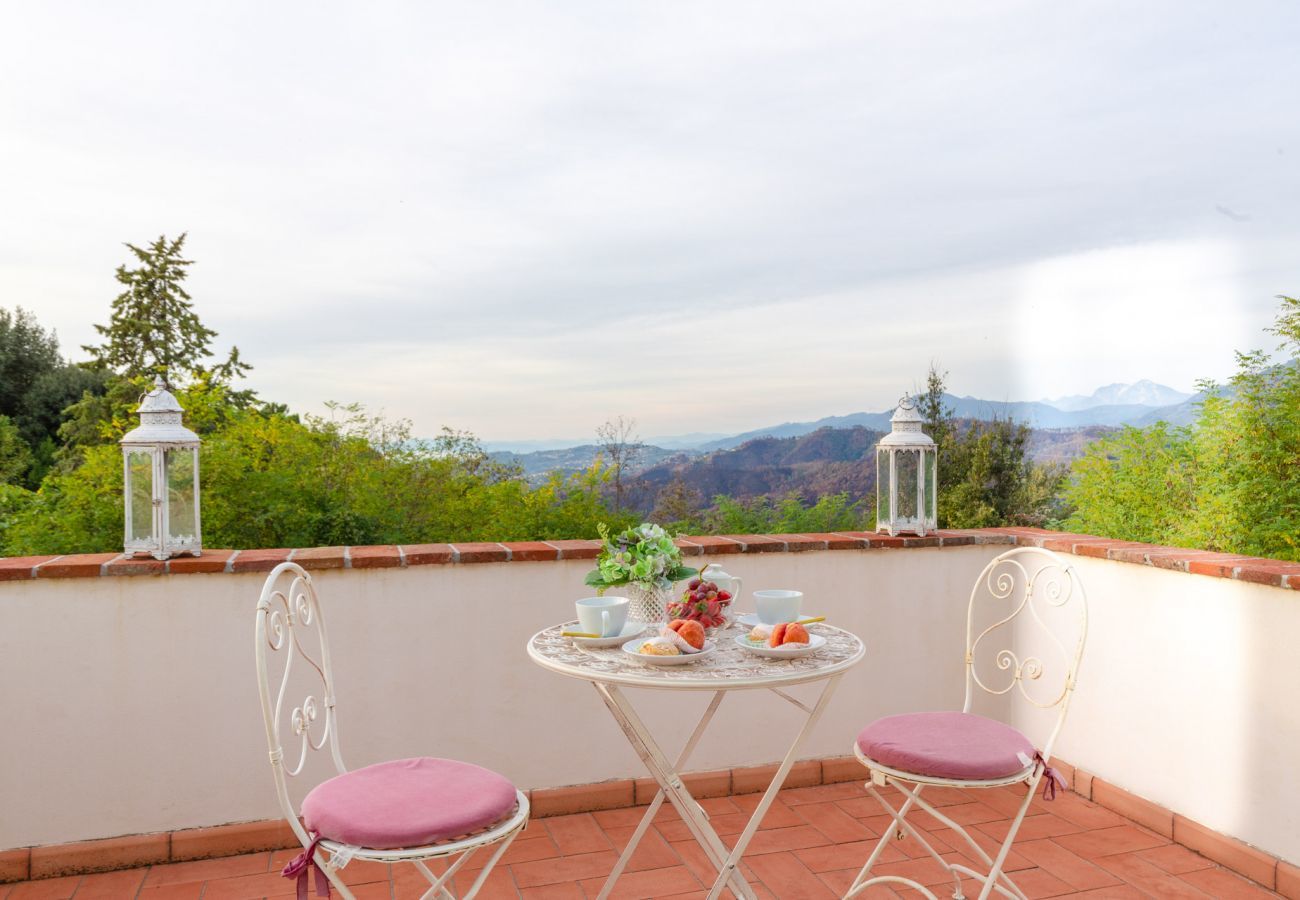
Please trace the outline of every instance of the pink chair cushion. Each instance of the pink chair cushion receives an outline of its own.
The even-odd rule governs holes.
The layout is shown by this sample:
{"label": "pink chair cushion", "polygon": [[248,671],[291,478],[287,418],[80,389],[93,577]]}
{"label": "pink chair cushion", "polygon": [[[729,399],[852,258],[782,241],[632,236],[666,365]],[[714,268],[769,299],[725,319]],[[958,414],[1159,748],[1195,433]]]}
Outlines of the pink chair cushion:
{"label": "pink chair cushion", "polygon": [[865,756],[890,768],[919,775],[966,780],[988,780],[1010,776],[1026,770],[1027,766],[1016,754],[1021,753],[1032,760],[1036,750],[1028,739],[1016,729],[995,720],[968,713],[944,711],[897,715],[879,719],[868,726],[858,735],[857,744]]}
{"label": "pink chair cushion", "polygon": [[432,845],[482,829],[503,819],[514,809],[517,800],[514,786],[501,775],[475,765],[446,759],[414,758],[371,765],[330,779],[315,787],[303,800],[302,812],[305,828],[330,840],[375,849],[391,849]]}

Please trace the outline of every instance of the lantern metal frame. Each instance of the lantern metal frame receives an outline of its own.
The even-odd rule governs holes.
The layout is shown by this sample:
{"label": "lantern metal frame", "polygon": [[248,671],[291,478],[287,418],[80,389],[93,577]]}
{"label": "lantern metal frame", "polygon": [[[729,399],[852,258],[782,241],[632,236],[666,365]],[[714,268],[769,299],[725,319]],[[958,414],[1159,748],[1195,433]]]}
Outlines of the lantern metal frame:
{"label": "lantern metal frame", "polygon": [[[124,527],[124,555],[128,558],[149,555],[161,561],[182,554],[202,555],[199,465],[200,437],[182,424],[183,409],[159,375],[152,390],[142,396],[137,412],[142,422],[119,441],[123,451]],[[175,536],[171,533],[171,507],[169,495],[172,487],[172,463],[169,454],[188,450],[190,458],[193,498],[194,529],[191,535]],[[147,454],[149,458],[151,518],[148,536],[136,536],[132,460],[133,454]]]}
{"label": "lantern metal frame", "polygon": [[[938,490],[937,467],[937,445],[922,429],[924,422],[911,396],[903,396],[891,419],[891,432],[880,439],[876,446],[877,533],[886,532],[892,537],[902,533],[912,533],[922,536],[937,530],[937,506]],[[899,454],[916,454],[916,481],[915,516],[900,516]],[[880,515],[887,496],[887,516]],[[887,472],[883,463],[887,455]]]}

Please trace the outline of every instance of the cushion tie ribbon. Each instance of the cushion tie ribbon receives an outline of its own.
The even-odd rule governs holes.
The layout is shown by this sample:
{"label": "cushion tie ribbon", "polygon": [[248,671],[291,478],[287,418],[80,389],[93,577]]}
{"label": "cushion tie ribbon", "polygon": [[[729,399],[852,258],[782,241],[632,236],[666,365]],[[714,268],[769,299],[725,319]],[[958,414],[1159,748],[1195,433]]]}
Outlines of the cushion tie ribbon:
{"label": "cushion tie ribbon", "polygon": [[1063,790],[1068,789],[1068,784],[1058,770],[1048,764],[1041,752],[1036,750],[1033,758],[1035,762],[1042,766],[1043,782],[1044,786],[1043,795],[1044,800],[1051,801],[1055,799],[1058,787]]}
{"label": "cushion tie ribbon", "polygon": [[284,878],[297,878],[297,900],[307,900],[309,891],[308,874],[309,870],[315,870],[316,892],[318,897],[329,897],[331,893],[329,880],[322,868],[315,860],[314,855],[322,838],[320,834],[315,834],[306,848],[286,865],[281,873]]}

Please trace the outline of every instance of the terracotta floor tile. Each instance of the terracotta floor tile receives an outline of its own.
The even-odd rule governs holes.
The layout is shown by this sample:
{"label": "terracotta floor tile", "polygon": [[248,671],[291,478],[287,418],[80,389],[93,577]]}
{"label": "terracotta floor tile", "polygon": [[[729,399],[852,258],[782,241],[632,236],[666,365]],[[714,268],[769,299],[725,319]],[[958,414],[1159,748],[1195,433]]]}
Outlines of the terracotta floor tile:
{"label": "terracotta floor tile", "polygon": [[[1042,868],[1035,867],[1011,873],[1012,881],[1032,899],[1065,896],[1073,893],[1073,888],[1064,881]],[[971,880],[972,887],[967,888],[967,893],[972,896],[978,896],[979,883]]]}
{"label": "terracotta floor tile", "polygon": [[1133,885],[1154,898],[1176,898],[1176,900],[1206,900],[1211,896],[1193,886],[1176,875],[1163,875],[1158,877],[1140,878],[1133,881]]}
{"label": "terracotta floor tile", "polygon": [[1114,812],[1104,808],[1073,793],[1063,793],[1048,805],[1051,813],[1076,824],[1085,829],[1094,829],[1126,824],[1126,819]]}
{"label": "terracotta floor tile", "polygon": [[[628,865],[627,871],[667,868],[683,865],[682,861],[668,843],[655,829],[651,828],[644,835]],[[620,856],[634,832],[634,828],[611,828],[606,832],[615,849]]]}
{"label": "terracotta floor tile", "polygon": [[1122,879],[1071,852],[1053,841],[1045,839],[1036,841],[1029,841],[1013,845],[1014,849],[1035,864],[1067,883],[1075,890],[1086,890],[1119,884]]}
{"label": "terracotta floor tile", "polygon": [[1096,858],[1096,865],[1100,866],[1122,880],[1131,883],[1136,883],[1138,879],[1149,878],[1158,878],[1167,874],[1164,870],[1142,857],[1136,852],[1115,854]]}
{"label": "terracotta floor tile", "polygon": [[[1078,833],[1083,830],[1079,825],[1048,813],[1036,815],[1027,815],[1021,823],[1016,835],[1016,841],[1055,837],[1060,835]],[[1005,840],[1012,823],[1007,818],[996,821],[985,822],[975,827],[999,841]]]}
{"label": "terracotta floor tile", "polygon": [[750,861],[750,866],[755,875],[767,889],[782,900],[832,900],[838,895],[791,853],[781,852],[758,857]]}
{"label": "terracotta floor tile", "polygon": [[527,900],[586,900],[587,894],[579,884],[575,882],[563,884],[547,885],[522,889],[519,895]]}
{"label": "terracotta floor tile", "polygon": [[1189,849],[1177,844],[1140,851],[1138,855],[1169,873],[1178,874],[1211,867],[1215,865],[1212,861]]}
{"label": "terracotta floor tile", "polygon": [[[685,865],[623,873],[610,897],[620,900],[655,900],[666,896],[704,887]],[[582,886],[590,897],[596,896],[604,883],[604,877],[583,881]]]}
{"label": "terracotta floor tile", "polygon": [[[647,811],[647,806],[637,806],[618,809],[596,811],[590,814],[602,828],[616,827],[635,827]],[[539,820],[543,823],[547,820]]]}
{"label": "terracotta floor tile", "polygon": [[778,796],[779,801],[789,806],[794,806],[806,803],[826,802],[842,799],[852,799],[864,796],[865,792],[861,784],[856,782],[845,782],[840,783],[782,790]]}
{"label": "terracotta floor tile", "polygon": [[[819,877],[826,886],[837,896],[843,896],[848,890],[860,871],[860,867],[820,873]],[[893,900],[902,896],[891,889],[886,885],[872,885],[861,893],[856,895],[854,899],[861,898],[868,900]]]}
{"label": "terracotta floor tile", "polygon": [[611,842],[600,825],[590,813],[547,818],[540,820],[561,854],[567,856],[612,849]]}
{"label": "terracotta floor tile", "polygon": [[[876,839],[847,843],[836,843],[821,847],[802,849],[795,851],[795,856],[811,870],[820,873],[851,867],[861,868],[864,864],[876,845]],[[878,860],[879,863],[904,861],[909,858],[894,846],[887,844]]]}
{"label": "terracotta floor tile", "polygon": [[[1005,819],[1004,815],[985,804],[977,802],[950,805],[938,809],[945,816],[962,825],[972,825],[997,821]],[[928,830],[932,830],[948,827],[926,810],[913,810],[907,817]]]}
{"label": "terracotta floor tile", "polygon": [[[538,830],[535,837],[529,837],[534,833],[532,828],[516,839],[506,851],[500,862],[501,866],[555,857],[560,855],[558,848],[548,834],[542,830]],[[481,867],[483,861],[491,856],[482,852],[476,855],[483,857],[483,860],[473,859],[467,866],[476,864]]]}
{"label": "terracotta floor tile", "polygon": [[[912,859],[891,863],[878,863],[872,870],[872,875],[892,875],[913,880],[927,886],[953,884],[953,875],[941,866],[932,858],[928,857],[924,859]],[[977,868],[970,860],[958,854],[945,854],[945,860],[951,862],[959,862],[973,868]]]}
{"label": "terracotta floor tile", "polygon": [[610,872],[618,856],[611,850],[517,864],[510,867],[516,883],[520,888],[571,881],[579,881],[587,878],[604,877]]}
{"label": "terracotta floor tile", "polygon": [[199,900],[204,888],[204,882],[182,882],[155,886],[143,886],[136,896],[137,900]]}
{"label": "terracotta floor tile", "polygon": [[832,801],[823,801],[804,804],[793,807],[793,811],[832,842],[850,842],[870,839],[874,833],[859,821],[841,809]]}
{"label": "terracotta floor tile", "polygon": [[262,873],[238,876],[207,881],[202,895],[205,900],[245,900],[276,895],[284,895],[286,884],[292,892],[295,882],[285,878],[278,872],[264,872]]}
{"label": "terracotta floor tile", "polygon": [[[262,852],[236,856],[158,865],[151,867],[144,881],[146,887],[183,882],[204,881],[245,875],[265,873],[272,870],[272,853]],[[300,851],[279,851],[276,859],[283,858],[283,862],[273,868],[277,872]]]}
{"label": "terracotta floor tile", "polygon": [[1136,851],[1170,844],[1170,841],[1136,826],[1127,824],[1114,827],[1060,836],[1053,838],[1055,842],[1082,857],[1092,859],[1117,853]]}
{"label": "terracotta floor tile", "polygon": [[57,878],[39,880],[20,883],[14,886],[6,900],[64,900],[73,896],[81,881],[84,876],[77,875]]}
{"label": "terracotta floor tile", "polygon": [[761,830],[754,835],[746,850],[745,859],[768,853],[788,851],[829,844],[828,839],[815,828],[809,825],[802,825],[793,827]]}
{"label": "terracotta floor tile", "polygon": [[114,900],[125,897],[134,897],[143,882],[147,869],[141,868],[91,874],[84,876],[74,895],[78,900]]}
{"label": "terracotta floor tile", "polygon": [[1182,874],[1177,877],[1208,894],[1222,900],[1238,900],[1238,898],[1254,898],[1275,897],[1279,896],[1236,874],[1216,866],[1215,867]]}
{"label": "terracotta floor tile", "polygon": [[702,884],[711,885],[717,874],[717,870],[709,861],[703,850],[693,841],[693,840],[679,841],[669,844],[679,858]]}
{"label": "terracotta floor tile", "polygon": [[1079,897],[1097,898],[1097,900],[1149,900],[1148,895],[1129,884],[1122,883],[1117,885],[1080,892],[1070,896]]}

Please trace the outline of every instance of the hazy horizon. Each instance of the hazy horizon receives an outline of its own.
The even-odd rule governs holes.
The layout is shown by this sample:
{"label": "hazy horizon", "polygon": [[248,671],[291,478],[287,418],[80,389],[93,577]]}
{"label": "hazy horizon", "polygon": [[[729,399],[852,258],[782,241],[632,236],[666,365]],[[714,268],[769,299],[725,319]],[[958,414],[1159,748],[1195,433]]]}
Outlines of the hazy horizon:
{"label": "hazy horizon", "polygon": [[1291,203],[1300,188],[1300,121],[1294,116],[1300,12],[1288,3],[1047,6],[1020,1],[911,7],[866,3],[534,6],[490,3],[167,6],[26,6],[11,12],[0,46],[4,220],[0,224],[0,306],[30,308],[75,359],[107,317],[125,247],[188,230],[192,293],[200,316],[254,365],[249,386],[300,411],[319,411],[324,400],[358,401],[434,435],[445,424],[492,442],[588,435],[617,415],[636,418],[641,435],[730,432],[888,407],[938,361],[953,393],[995,400],[1041,400],[1146,378],[1190,393],[1197,379],[1230,375],[1236,350],[1268,348],[1276,295],[1300,293],[1300,229]]}

